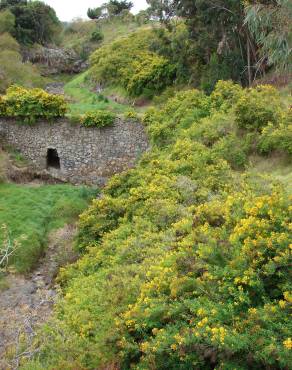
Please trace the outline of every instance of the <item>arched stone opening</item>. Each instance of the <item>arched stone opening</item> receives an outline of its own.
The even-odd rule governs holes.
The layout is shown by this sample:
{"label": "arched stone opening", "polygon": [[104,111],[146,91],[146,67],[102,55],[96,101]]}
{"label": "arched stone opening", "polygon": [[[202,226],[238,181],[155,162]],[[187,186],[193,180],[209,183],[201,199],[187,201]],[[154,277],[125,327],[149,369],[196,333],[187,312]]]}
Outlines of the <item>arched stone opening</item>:
{"label": "arched stone opening", "polygon": [[47,153],[47,166],[48,170],[49,168],[60,169],[60,159],[57,150],[53,148],[48,148]]}

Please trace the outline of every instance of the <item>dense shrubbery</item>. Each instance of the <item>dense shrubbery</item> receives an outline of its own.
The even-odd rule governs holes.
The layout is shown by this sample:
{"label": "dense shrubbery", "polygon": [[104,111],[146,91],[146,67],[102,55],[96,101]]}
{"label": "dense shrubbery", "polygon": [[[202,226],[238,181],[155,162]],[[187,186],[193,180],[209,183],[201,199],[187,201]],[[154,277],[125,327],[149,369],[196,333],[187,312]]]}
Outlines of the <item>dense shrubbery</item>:
{"label": "dense shrubbery", "polygon": [[41,89],[27,89],[17,86],[11,86],[7,91],[5,96],[1,97],[0,104],[0,115],[7,117],[14,117],[22,120],[27,123],[33,123],[36,119],[41,118],[48,119],[48,120],[64,116],[67,110],[67,104],[62,96],[50,94]]}
{"label": "dense shrubbery", "polygon": [[29,63],[22,63],[22,57],[20,53],[20,47],[16,40],[8,33],[0,34],[0,93],[3,93],[10,85],[15,84],[19,84],[27,87],[42,86],[45,84],[46,79],[40,76],[40,74],[36,67]]}
{"label": "dense shrubbery", "polygon": [[165,58],[149,51],[150,40],[154,37],[149,30],[142,32],[138,32],[124,39],[116,41],[97,50],[91,57],[91,66],[90,75],[92,80],[104,84],[120,85],[126,89],[129,95],[134,96],[146,95],[151,97],[156,93],[160,91],[166,86],[172,83],[173,78],[175,75],[175,67]]}
{"label": "dense shrubbery", "polygon": [[235,111],[236,115],[236,120],[239,127],[253,131],[260,130],[270,122],[273,125],[277,124],[280,118],[281,108],[281,103],[279,94],[277,90],[271,86],[265,85],[263,86],[261,85],[253,89],[249,89],[241,96],[236,105]]}
{"label": "dense shrubbery", "polygon": [[14,17],[13,27],[9,30],[14,37],[22,44],[29,44],[38,43],[44,45],[56,40],[61,30],[61,24],[53,8],[41,1],[30,1],[0,0],[0,25],[1,23],[1,15],[3,10],[7,21],[7,15],[12,13]]}
{"label": "dense shrubbery", "polygon": [[230,84],[230,94],[226,88],[226,83],[220,83],[211,97],[194,90],[179,93],[161,108],[148,111],[144,120],[152,142],[152,150],[144,155],[136,168],[112,178],[104,190],[103,197],[93,201],[89,209],[81,215],[78,247],[85,255],[74,264],[62,270],[59,280],[65,295],[57,307],[55,317],[38,339],[37,345],[41,352],[27,368],[50,369],[71,367],[91,369],[111,367],[125,369],[231,369],[288,368],[291,361],[291,322],[288,315],[292,299],[289,284],[289,270],[291,254],[291,210],[287,196],[281,188],[261,179],[251,180],[245,173],[241,176],[230,167],[243,167],[247,162],[247,154],[255,147],[249,144],[251,135],[245,131],[239,135],[233,106],[241,96],[251,93]]}
{"label": "dense shrubbery", "polygon": [[113,124],[116,116],[114,113],[108,111],[104,111],[98,110],[100,111],[90,112],[87,113],[83,116],[81,116],[81,124],[86,127],[99,127],[97,128],[109,126]]}
{"label": "dense shrubbery", "polygon": [[212,106],[215,110],[217,109],[224,110],[228,111],[238,100],[243,93],[243,91],[240,85],[236,84],[229,80],[230,81],[226,81],[220,80],[216,85],[211,95]]}
{"label": "dense shrubbery", "polygon": [[259,139],[258,148],[260,152],[265,153],[269,153],[276,150],[285,151],[292,155],[292,126],[291,111],[279,125],[276,129],[272,124],[270,124],[264,128],[261,135]]}
{"label": "dense shrubbery", "polygon": [[101,31],[102,30],[96,30],[92,32],[91,37],[91,41],[97,42],[101,42],[104,38],[104,36]]}
{"label": "dense shrubbery", "polygon": [[144,116],[144,123],[146,124],[152,140],[155,144],[165,145],[176,139],[178,133],[177,131],[181,129],[185,129],[191,126],[193,122],[210,114],[211,109],[210,98],[205,95],[201,92],[197,90],[190,90],[186,91],[180,92],[174,97],[169,99],[165,105],[160,109],[149,109]]}

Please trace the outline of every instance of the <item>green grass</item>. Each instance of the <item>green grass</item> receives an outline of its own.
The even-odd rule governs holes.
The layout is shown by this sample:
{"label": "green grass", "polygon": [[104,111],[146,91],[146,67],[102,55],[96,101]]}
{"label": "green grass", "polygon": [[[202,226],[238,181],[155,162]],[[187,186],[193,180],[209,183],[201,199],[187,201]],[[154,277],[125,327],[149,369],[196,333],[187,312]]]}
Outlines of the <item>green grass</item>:
{"label": "green grass", "polygon": [[5,181],[6,177],[6,161],[5,157],[4,152],[3,153],[0,147],[0,184]]}
{"label": "green grass", "polygon": [[269,175],[273,179],[277,180],[283,184],[288,194],[292,194],[292,168],[291,157],[287,157],[274,153],[267,157],[253,156],[250,160],[250,166],[249,170],[251,173],[258,174]]}
{"label": "green grass", "polygon": [[[65,82],[65,94],[70,98],[69,111],[69,115],[76,116],[90,111],[101,110],[109,110],[118,114],[122,114],[133,109],[132,105],[127,103],[123,104],[113,101],[114,99],[103,100],[102,97],[117,97],[126,102],[127,100],[127,93],[120,87],[107,87],[99,97],[97,93],[92,92],[93,88],[87,78],[88,71],[74,77],[70,82],[65,78],[60,77],[60,80]],[[62,44],[69,48],[73,48],[78,52],[82,53],[82,49],[86,44],[92,52],[99,47],[112,42],[117,39],[128,36],[139,29],[148,29],[155,26],[155,23],[140,26],[135,22],[126,22],[119,19],[100,21],[98,24],[104,36],[103,43],[95,43],[90,41],[90,36],[93,31],[97,29],[97,25],[95,21],[78,21],[73,23],[71,32],[68,30],[64,32],[63,36]],[[145,107],[134,108],[141,113]]]}
{"label": "green grass", "polygon": [[[72,80],[66,84],[64,88],[66,96],[68,96],[71,101],[69,104],[69,114],[75,116],[73,115],[85,114],[86,112],[98,110],[109,110],[118,114],[121,114],[131,109],[131,105],[117,103],[110,100],[106,101],[102,99],[102,96],[98,96],[98,94],[91,91],[91,87],[86,77],[87,77],[88,72],[84,72],[76,77]],[[109,87],[106,91],[106,94],[110,95],[111,93]]]}
{"label": "green grass", "polygon": [[283,103],[286,108],[290,107],[291,103],[292,82],[291,84],[290,82],[287,86],[280,89],[280,93],[282,100]]}
{"label": "green grass", "polygon": [[[61,46],[73,49],[82,55],[84,52],[84,46],[90,50],[88,51],[93,51],[101,45],[107,44],[113,41],[118,38],[126,36],[135,31],[142,28],[148,28],[152,25],[145,25],[141,26],[134,22],[123,21],[119,19],[113,19],[111,20],[102,20],[98,22],[90,20],[84,21],[79,21],[73,22],[70,27],[66,29],[61,36]],[[100,27],[102,34],[103,32],[104,39],[102,43],[98,43],[91,41],[91,34]]]}
{"label": "green grass", "polygon": [[135,22],[121,22],[123,21],[116,19],[118,20],[107,21],[109,22],[104,22],[101,27],[102,32],[104,36],[104,39],[103,44],[107,44],[112,42],[116,39],[127,36],[131,33],[136,31],[139,29],[148,29],[153,26],[151,24],[141,26],[139,25]]}
{"label": "green grass", "polygon": [[[83,187],[76,187],[72,185],[43,185],[38,187],[34,186],[27,186],[11,184],[0,184],[0,225],[6,225],[8,229],[11,240],[19,239],[23,234],[25,238],[9,263],[13,265],[17,272],[25,273],[31,270],[38,260],[45,248],[48,234],[51,230],[61,227],[67,223],[73,222],[77,217],[87,206],[89,201],[95,192],[91,189]],[[0,228],[0,248],[3,247],[4,231]]]}
{"label": "green grass", "polygon": [[17,149],[10,145],[5,143],[4,145],[3,143],[3,148],[5,151],[5,155],[4,152],[0,153],[0,173],[1,171],[1,156],[2,158],[2,166],[4,169],[4,164],[6,168],[7,166],[8,160],[8,156],[14,165],[16,165],[19,169],[28,165],[28,162],[23,156]]}

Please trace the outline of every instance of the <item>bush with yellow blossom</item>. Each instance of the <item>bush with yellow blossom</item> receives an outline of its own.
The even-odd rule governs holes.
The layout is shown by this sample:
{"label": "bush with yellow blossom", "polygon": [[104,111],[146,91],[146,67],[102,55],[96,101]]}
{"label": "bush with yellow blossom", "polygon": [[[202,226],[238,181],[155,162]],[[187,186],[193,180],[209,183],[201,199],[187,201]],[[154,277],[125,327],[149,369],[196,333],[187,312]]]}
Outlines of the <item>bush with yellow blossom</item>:
{"label": "bush with yellow blossom", "polygon": [[6,94],[0,99],[0,116],[16,118],[26,123],[32,123],[41,118],[48,120],[55,118],[63,117],[67,110],[67,104],[63,96],[50,94],[41,89],[36,88],[32,89],[28,89],[14,85],[7,89]]}
{"label": "bush with yellow blossom", "polygon": [[237,86],[229,95],[226,83],[217,87],[217,95],[209,97],[196,90],[181,92],[162,107],[147,112],[144,121],[152,142],[151,151],[145,153],[135,168],[113,177],[103,191],[103,196],[93,201],[90,207],[80,217],[77,247],[83,255],[77,262],[63,269],[58,278],[63,295],[56,307],[55,316],[36,340],[37,355],[26,369],[62,369],[73,362],[76,369],[97,369],[108,368],[131,369],[288,369],[291,363],[291,290],[289,276],[291,265],[291,208],[288,196],[282,188],[262,179],[249,177],[243,170],[259,134],[251,138],[249,133],[238,130],[233,106],[242,92]]}

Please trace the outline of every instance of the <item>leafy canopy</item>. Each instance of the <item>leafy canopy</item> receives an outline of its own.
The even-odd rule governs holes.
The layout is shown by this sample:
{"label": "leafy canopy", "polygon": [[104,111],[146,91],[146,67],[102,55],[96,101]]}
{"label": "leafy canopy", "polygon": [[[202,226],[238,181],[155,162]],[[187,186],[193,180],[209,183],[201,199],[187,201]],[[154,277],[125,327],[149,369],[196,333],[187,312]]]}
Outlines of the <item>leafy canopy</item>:
{"label": "leafy canopy", "polygon": [[29,44],[38,43],[44,45],[50,42],[54,41],[60,31],[61,24],[53,8],[40,1],[36,1],[6,0],[0,2],[0,9],[5,9],[10,11],[15,16],[15,26],[11,34],[22,44]]}

